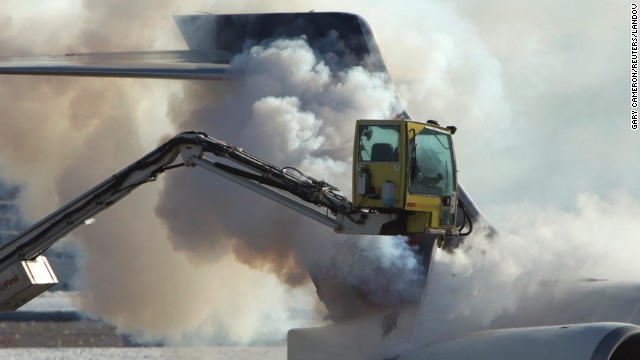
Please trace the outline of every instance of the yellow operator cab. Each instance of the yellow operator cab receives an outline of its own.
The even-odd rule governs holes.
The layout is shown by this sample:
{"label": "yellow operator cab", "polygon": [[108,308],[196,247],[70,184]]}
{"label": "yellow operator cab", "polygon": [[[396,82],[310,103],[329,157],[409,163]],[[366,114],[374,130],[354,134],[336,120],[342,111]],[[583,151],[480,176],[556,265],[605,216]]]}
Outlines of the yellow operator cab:
{"label": "yellow operator cab", "polygon": [[357,120],[354,145],[353,178],[353,202],[356,208],[372,212],[401,214],[403,233],[408,234],[451,232],[456,224],[457,200],[457,173],[452,136],[456,127],[442,127],[431,120],[428,124],[403,120]]}

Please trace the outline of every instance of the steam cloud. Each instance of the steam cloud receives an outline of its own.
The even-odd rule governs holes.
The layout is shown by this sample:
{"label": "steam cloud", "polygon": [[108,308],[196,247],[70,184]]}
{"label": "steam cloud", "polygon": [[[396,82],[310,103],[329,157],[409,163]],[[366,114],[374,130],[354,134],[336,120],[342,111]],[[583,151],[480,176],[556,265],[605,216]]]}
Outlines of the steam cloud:
{"label": "steam cloud", "polygon": [[[357,114],[364,118],[387,118],[399,110],[394,92],[384,74],[371,74],[358,67],[348,69],[333,75],[328,66],[317,58],[303,39],[291,40],[278,40],[267,46],[258,46],[234,61],[234,66],[244,69],[245,75],[218,107],[211,107],[191,118],[180,116],[176,128],[198,128],[236,145],[273,163],[295,167],[309,175],[326,180],[348,190],[350,186],[350,168],[352,133]],[[164,195],[157,209],[158,214],[164,219],[172,235],[174,247],[187,250],[190,256],[205,260],[215,255],[217,245],[210,234],[225,234],[219,238],[223,242],[233,239],[232,248],[241,261],[273,271],[289,284],[296,285],[306,278],[305,271],[292,251],[313,254],[309,261],[321,261],[318,254],[328,254],[328,239],[335,236],[311,221],[302,220],[298,214],[280,210],[280,205],[261,198],[221,179],[212,179],[209,174],[181,174],[167,178]],[[194,190],[189,199],[177,190],[185,185]],[[194,212],[216,220],[204,221],[193,216]],[[191,212],[183,212],[183,208],[191,208]],[[203,197],[213,201],[202,201]]]}
{"label": "steam cloud", "polygon": [[[640,202],[621,191],[606,200],[592,194],[579,194],[571,212],[550,206],[541,211],[538,207],[521,204],[510,208],[512,225],[496,237],[488,239],[485,234],[477,233],[454,256],[438,253],[432,268],[432,281],[427,292],[417,338],[423,344],[474,331],[489,328],[560,324],[565,314],[552,313],[545,305],[563,299],[594,280],[638,281],[640,270],[634,263],[640,247],[633,219],[640,216]],[[609,306],[601,298],[598,309]],[[583,297],[574,301],[595,301]]]}
{"label": "steam cloud", "polygon": [[[627,226],[639,217],[637,171],[628,167],[640,143],[629,141],[624,119],[619,130],[597,124],[604,118],[618,119],[624,76],[610,68],[621,61],[602,54],[626,53],[618,42],[601,40],[617,35],[622,22],[595,3],[580,5],[586,18],[600,18],[603,26],[593,27],[562,9],[542,12],[545,6],[566,6],[549,1],[534,10],[522,3],[507,7],[492,2],[483,9],[434,1],[417,5],[406,0],[390,10],[385,2],[298,2],[241,2],[233,5],[201,4],[200,9],[219,12],[338,10],[360,13],[371,22],[405,107],[418,119],[434,118],[462,129],[455,137],[462,181],[504,236],[489,244],[477,233],[456,256],[437,256],[430,291],[437,289],[443,321],[462,318],[465,326],[485,325],[516,307],[530,285],[557,275],[559,267],[568,278],[591,277],[638,279],[631,260],[608,262],[638,252],[634,231]],[[170,173],[156,186],[149,184],[101,215],[96,224],[73,233],[85,250],[85,310],[143,338],[186,343],[191,341],[246,342],[265,340],[300,324],[286,305],[290,299],[313,308],[313,290],[308,284],[306,270],[324,271],[368,292],[376,301],[400,302],[420,295],[411,292],[421,280],[419,262],[401,239],[336,237],[324,228],[197,169]],[[168,134],[187,129],[202,129],[280,166],[288,165],[349,190],[353,120],[389,117],[401,109],[387,78],[356,67],[333,72],[310,51],[303,39],[288,39],[254,48],[234,61],[248,71],[241,83],[199,85],[157,80],[136,80],[5,77],[0,78],[0,177],[9,183],[24,185],[20,206],[29,219],[36,220],[147,152]],[[0,4],[0,55],[60,54],[72,51],[175,49],[183,46],[169,16],[195,10],[167,1],[58,3],[34,13],[26,2],[9,0]],[[523,16],[512,16],[523,9],[545,20],[547,26],[522,25]],[[583,37],[578,43],[570,30],[578,26]],[[607,242],[595,241],[593,234],[605,232]],[[383,285],[369,281],[382,272]],[[574,46],[569,54],[563,46],[569,39]],[[575,205],[576,187],[583,192]],[[556,209],[541,204],[558,201]]]}

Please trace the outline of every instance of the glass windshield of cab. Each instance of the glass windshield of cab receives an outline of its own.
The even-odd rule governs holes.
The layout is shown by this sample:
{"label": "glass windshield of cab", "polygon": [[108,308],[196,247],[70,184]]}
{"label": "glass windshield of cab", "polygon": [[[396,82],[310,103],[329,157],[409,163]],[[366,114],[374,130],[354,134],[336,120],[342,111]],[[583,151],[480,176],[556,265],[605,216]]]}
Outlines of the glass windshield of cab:
{"label": "glass windshield of cab", "polygon": [[397,162],[399,159],[398,149],[400,136],[400,125],[359,125],[359,161],[387,162]]}
{"label": "glass windshield of cab", "polygon": [[427,128],[425,128],[409,141],[410,166],[409,173],[409,192],[416,194],[424,194],[446,196],[452,195],[455,187],[455,181],[453,149],[450,135]]}

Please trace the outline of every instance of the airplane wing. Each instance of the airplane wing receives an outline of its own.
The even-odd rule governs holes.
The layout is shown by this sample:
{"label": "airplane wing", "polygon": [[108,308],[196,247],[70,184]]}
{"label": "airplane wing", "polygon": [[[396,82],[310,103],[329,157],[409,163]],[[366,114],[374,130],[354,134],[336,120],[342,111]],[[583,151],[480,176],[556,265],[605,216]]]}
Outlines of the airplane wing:
{"label": "airplane wing", "polygon": [[329,359],[390,359],[407,360],[430,359],[448,360],[461,359],[492,360],[498,359],[543,360],[569,359],[576,360],[589,360],[600,359],[627,360],[638,359],[640,355],[640,283],[586,280],[576,283],[559,283],[550,285],[564,290],[559,292],[550,290],[543,296],[524,304],[488,325],[451,316],[447,303],[436,299],[441,294],[425,292],[422,304],[387,310],[323,327],[296,329],[288,331],[288,360]]}
{"label": "airplane wing", "polygon": [[151,51],[149,52],[90,53],[72,53],[60,56],[28,57],[12,57],[0,58],[0,74],[31,75],[75,76],[141,78],[222,80],[231,76],[229,61],[223,57],[213,58],[211,54],[195,51]]}
{"label": "airplane wing", "polygon": [[230,60],[251,46],[271,39],[304,37],[313,49],[322,55],[328,55],[325,60],[335,67],[342,68],[348,66],[363,65],[371,71],[386,71],[382,57],[368,24],[360,16],[343,13],[274,13],[272,14],[185,15],[173,17],[190,49],[185,51],[151,51],[84,53],[70,53],[60,56],[28,57],[12,57],[0,58],[0,74],[70,76],[150,78],[205,80],[221,80],[231,76]]}

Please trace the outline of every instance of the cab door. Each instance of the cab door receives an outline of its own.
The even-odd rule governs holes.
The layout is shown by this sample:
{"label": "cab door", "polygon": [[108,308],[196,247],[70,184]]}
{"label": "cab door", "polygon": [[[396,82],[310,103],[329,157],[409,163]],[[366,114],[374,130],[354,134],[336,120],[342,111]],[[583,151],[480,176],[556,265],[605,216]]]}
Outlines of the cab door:
{"label": "cab door", "polygon": [[408,147],[407,152],[408,161],[407,172],[407,191],[405,209],[414,211],[430,213],[430,216],[425,217],[425,227],[438,228],[452,228],[455,224],[457,197],[457,173],[452,139],[450,133],[444,130],[424,124],[410,122],[407,128]]}

